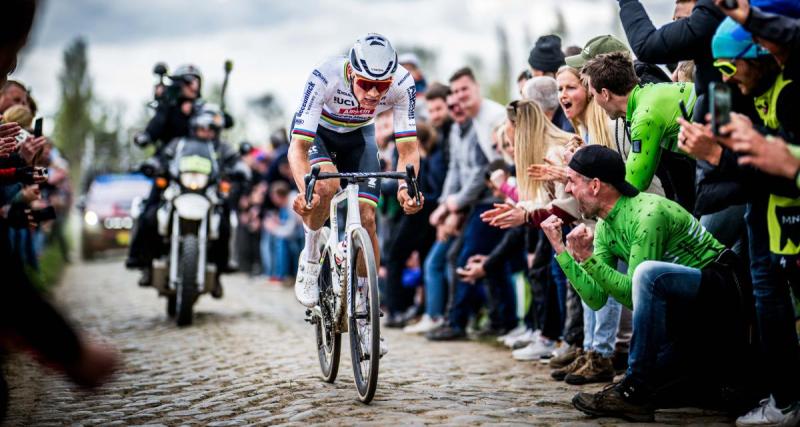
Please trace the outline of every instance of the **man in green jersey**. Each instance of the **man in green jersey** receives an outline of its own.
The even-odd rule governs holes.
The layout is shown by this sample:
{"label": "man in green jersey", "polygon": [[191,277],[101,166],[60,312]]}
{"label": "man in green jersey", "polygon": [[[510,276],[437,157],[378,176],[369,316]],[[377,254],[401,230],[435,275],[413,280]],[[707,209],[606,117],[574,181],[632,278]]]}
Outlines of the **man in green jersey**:
{"label": "man in green jersey", "polygon": [[[633,331],[627,376],[616,386],[594,394],[580,393],[572,400],[577,409],[592,415],[620,417],[636,421],[652,421],[657,403],[653,396],[663,385],[686,373],[687,341],[694,352],[699,344],[717,350],[724,345],[726,354],[738,354],[730,346],[746,342],[747,296],[750,292],[748,274],[735,254],[723,246],[700,225],[698,221],[676,203],[657,195],[642,193],[625,180],[625,166],[619,154],[603,146],[589,145],[578,150],[569,163],[566,191],[576,197],[584,218],[598,218],[595,232],[581,224],[568,234],[566,246],[562,239],[560,218],[553,216],[541,224],[557,255],[557,260],[570,282],[587,305],[597,311],[611,297],[633,310]],[[619,273],[616,268],[618,260],[628,264],[628,274]],[[691,365],[707,365],[694,353]]]}
{"label": "man in green jersey", "polygon": [[[678,103],[683,102],[690,116],[696,100],[694,85],[690,83],[667,83],[639,85],[632,60],[627,52],[614,52],[608,54],[600,55],[588,61],[581,70],[581,74],[589,79],[589,91],[596,101],[608,114],[612,119],[625,118],[631,144],[631,151],[626,160],[626,180],[641,191],[646,191],[655,175],[662,158],[662,149],[671,152],[684,154],[677,148],[677,136],[680,130],[677,120],[682,114]],[[675,195],[674,199],[686,207],[693,207],[693,184],[688,188],[673,188]],[[686,182],[687,176],[674,176],[667,170],[674,187]],[[689,179],[694,183],[694,173]]]}

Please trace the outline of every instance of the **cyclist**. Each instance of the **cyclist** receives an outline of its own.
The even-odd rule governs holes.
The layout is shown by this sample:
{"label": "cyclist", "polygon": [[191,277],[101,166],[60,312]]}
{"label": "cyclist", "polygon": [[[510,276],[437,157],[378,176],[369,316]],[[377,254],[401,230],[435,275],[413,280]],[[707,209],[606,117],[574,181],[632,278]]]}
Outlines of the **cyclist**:
{"label": "cyclist", "polygon": [[[298,302],[312,308],[318,301],[318,278],[320,271],[318,240],[321,228],[328,218],[330,201],[341,185],[336,180],[324,180],[317,183],[311,204],[306,206],[304,177],[313,165],[319,165],[322,172],[379,172],[380,167],[373,120],[377,114],[389,110],[393,112],[395,144],[399,157],[397,168],[402,172],[410,162],[418,172],[419,164],[418,144],[416,136],[415,108],[416,92],[414,79],[407,70],[398,64],[397,54],[387,38],[379,34],[370,33],[357,40],[347,56],[332,58],[313,70],[305,86],[301,104],[295,115],[288,158],[299,192],[293,207],[303,219],[306,232],[304,249],[300,256],[295,292]],[[371,179],[359,184],[359,207],[362,224],[371,236],[376,263],[380,265],[375,219],[375,212],[380,192],[381,179]],[[422,203],[416,204],[410,196],[404,182],[400,182],[396,197],[406,214],[413,214],[421,210]]]}

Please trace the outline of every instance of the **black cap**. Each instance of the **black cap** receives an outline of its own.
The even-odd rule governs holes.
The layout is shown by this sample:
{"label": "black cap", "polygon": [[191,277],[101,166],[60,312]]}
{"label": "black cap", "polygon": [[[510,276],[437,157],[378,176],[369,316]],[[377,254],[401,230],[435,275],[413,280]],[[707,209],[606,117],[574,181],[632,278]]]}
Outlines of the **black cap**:
{"label": "black cap", "polygon": [[569,168],[580,174],[589,178],[596,178],[605,183],[612,185],[624,196],[633,197],[639,194],[639,190],[625,180],[626,171],[624,162],[619,154],[615,151],[609,148],[596,144],[582,147],[574,154],[569,164]]}
{"label": "black cap", "polygon": [[546,72],[556,72],[560,66],[565,65],[565,57],[561,49],[561,39],[555,35],[546,35],[539,38],[530,52],[528,62],[532,68]]}

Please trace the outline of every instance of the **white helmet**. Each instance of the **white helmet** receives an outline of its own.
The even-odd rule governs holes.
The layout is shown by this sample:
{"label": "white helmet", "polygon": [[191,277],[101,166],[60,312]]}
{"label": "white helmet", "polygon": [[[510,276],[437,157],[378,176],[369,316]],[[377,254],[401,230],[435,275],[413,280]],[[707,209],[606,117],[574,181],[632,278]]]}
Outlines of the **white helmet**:
{"label": "white helmet", "polygon": [[355,73],[364,78],[371,80],[384,80],[390,78],[396,70],[398,65],[397,53],[388,40],[382,35],[375,33],[370,33],[358,39],[350,51],[350,65]]}

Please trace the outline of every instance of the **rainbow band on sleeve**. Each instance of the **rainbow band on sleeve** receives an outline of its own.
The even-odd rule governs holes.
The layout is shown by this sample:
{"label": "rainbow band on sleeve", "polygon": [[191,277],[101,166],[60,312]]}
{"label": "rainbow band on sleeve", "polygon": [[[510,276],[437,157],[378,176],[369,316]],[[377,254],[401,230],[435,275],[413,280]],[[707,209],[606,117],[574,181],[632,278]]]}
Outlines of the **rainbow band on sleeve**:
{"label": "rainbow band on sleeve", "polygon": [[359,192],[358,197],[359,197],[359,201],[367,204],[372,206],[373,207],[377,207],[378,203],[378,198],[371,194],[367,193]]}
{"label": "rainbow band on sleeve", "polygon": [[415,141],[417,138],[417,134],[415,130],[413,131],[399,132],[395,133],[395,141],[396,143],[407,142]]}
{"label": "rainbow band on sleeve", "polygon": [[295,127],[292,131],[293,137],[310,142],[313,142],[316,137],[316,133],[311,131],[302,129]]}
{"label": "rainbow band on sleeve", "polygon": [[321,165],[319,166],[326,165],[333,165],[333,163],[331,158],[323,157],[313,159],[309,161],[310,165]]}

